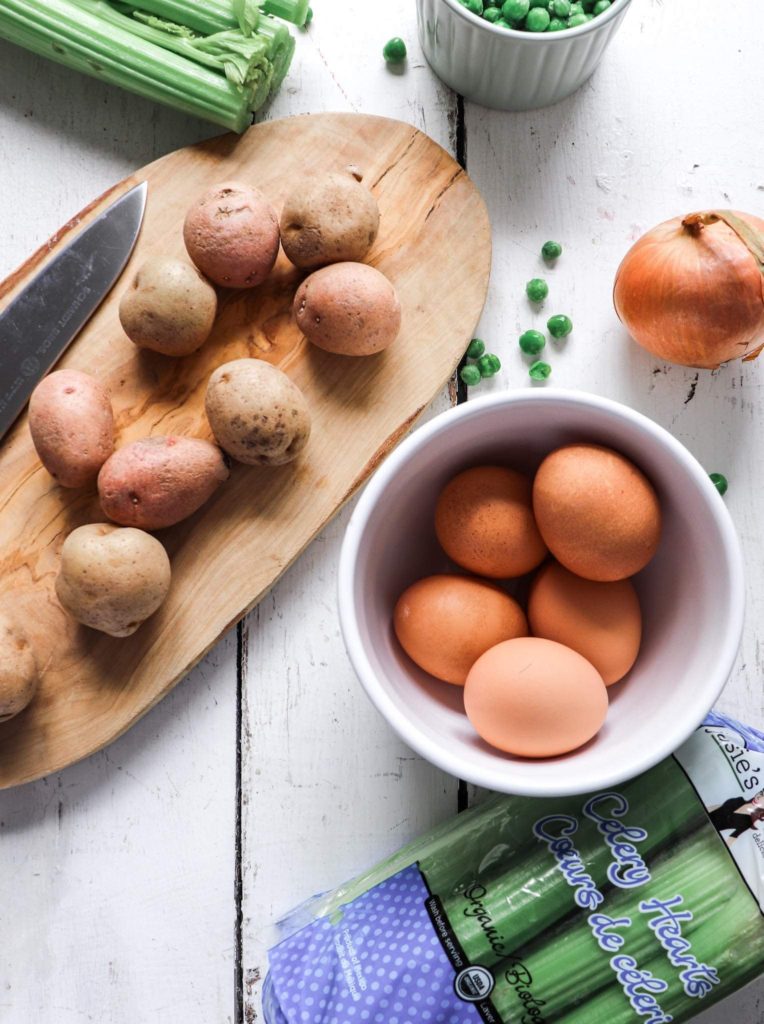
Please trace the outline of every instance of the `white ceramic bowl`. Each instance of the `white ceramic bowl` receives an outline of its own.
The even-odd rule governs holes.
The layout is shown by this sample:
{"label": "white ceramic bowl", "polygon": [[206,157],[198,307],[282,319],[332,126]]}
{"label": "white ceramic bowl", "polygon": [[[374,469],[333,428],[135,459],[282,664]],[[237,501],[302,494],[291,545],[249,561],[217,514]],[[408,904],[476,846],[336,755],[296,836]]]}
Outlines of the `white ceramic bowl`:
{"label": "white ceramic bowl", "polygon": [[623,20],[631,0],[615,0],[607,11],[579,27],[551,33],[531,33],[497,27],[470,12],[456,0],[417,0],[419,38],[425,57],[435,72],[447,85],[466,98],[484,106],[509,110],[528,110],[553,104],[567,97],[584,84],[597,67],[607,46]]}
{"label": "white ceramic bowl", "polygon": [[[339,577],[340,621],[350,659],[369,697],[401,738],[419,754],[451,774],[493,790],[535,796],[565,795],[610,787],[653,766],[684,742],[714,704],[730,673],[740,641],[744,606],[743,560],[734,527],[721,497],[696,459],[664,429],[642,415],[613,401],[579,392],[537,389],[492,395],[449,410],[415,432],[392,453],[367,486],[350,520],[342,548]],[[572,441],[591,441],[614,447],[638,464],[657,487],[663,510],[663,539],[653,562],[634,579],[643,609],[644,637],[637,663],[625,681],[609,688],[611,704],[603,729],[589,744],[563,757],[538,761],[506,756],[478,738],[463,711],[462,688],[439,682],[417,668],[398,645],[391,625],[395,600],[410,583],[431,573],[454,570],[436,542],[433,525],[434,507],[442,486],[467,466],[499,462],[532,472],[547,452]]]}

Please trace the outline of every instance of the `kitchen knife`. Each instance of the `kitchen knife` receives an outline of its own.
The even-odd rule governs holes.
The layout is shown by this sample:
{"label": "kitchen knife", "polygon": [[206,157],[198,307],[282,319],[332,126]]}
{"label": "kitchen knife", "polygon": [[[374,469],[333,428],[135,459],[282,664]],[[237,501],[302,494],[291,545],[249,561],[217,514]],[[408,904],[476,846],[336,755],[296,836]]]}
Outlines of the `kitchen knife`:
{"label": "kitchen knife", "polygon": [[146,203],[147,183],[143,182],[120,197],[90,224],[49,263],[44,267],[0,315],[0,438],[4,436],[27,403],[36,385],[57,361],[98,307],[122,272],[132,252],[140,230]]}

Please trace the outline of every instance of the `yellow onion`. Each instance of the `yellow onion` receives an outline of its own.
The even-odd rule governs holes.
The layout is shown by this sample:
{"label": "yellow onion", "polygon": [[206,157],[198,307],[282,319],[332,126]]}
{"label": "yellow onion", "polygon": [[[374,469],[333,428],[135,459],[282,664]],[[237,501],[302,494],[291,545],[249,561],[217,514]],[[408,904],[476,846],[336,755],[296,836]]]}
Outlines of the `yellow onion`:
{"label": "yellow onion", "polygon": [[617,314],[634,339],[649,352],[663,360],[693,367],[714,368],[731,359],[754,359],[764,346],[764,220],[751,215],[716,209],[680,217],[662,223],[640,238],[627,253],[616,274],[614,300]]}

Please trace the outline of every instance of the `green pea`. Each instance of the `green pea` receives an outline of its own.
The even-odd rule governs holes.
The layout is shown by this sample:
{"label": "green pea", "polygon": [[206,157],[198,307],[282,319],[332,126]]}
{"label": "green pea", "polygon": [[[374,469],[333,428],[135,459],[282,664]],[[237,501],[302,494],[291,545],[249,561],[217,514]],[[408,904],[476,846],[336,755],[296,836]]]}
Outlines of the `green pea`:
{"label": "green pea", "polygon": [[541,251],[541,255],[545,261],[553,261],[559,258],[562,253],[562,247],[559,243],[552,241],[548,241],[543,244]]}
{"label": "green pea", "polygon": [[513,29],[515,26],[503,18],[498,19],[494,24],[502,28],[507,29]]}
{"label": "green pea", "polygon": [[567,27],[566,21],[558,18],[551,18],[549,26],[547,30],[549,32],[556,31],[560,31],[566,29]]}
{"label": "green pea", "polygon": [[493,24],[501,20],[501,10],[497,7],[487,7],[483,13],[483,19]]}
{"label": "green pea", "polygon": [[541,302],[548,296],[549,290],[548,285],[544,279],[535,278],[527,282],[526,287],[526,296],[533,302]]}
{"label": "green pea", "polygon": [[483,11],[483,0],[459,0],[460,3],[468,10],[472,13],[478,15],[482,15]]}
{"label": "green pea", "polygon": [[465,365],[460,371],[459,375],[464,384],[468,386],[474,386],[480,383],[482,376],[480,370],[474,365]]}
{"label": "green pea", "polygon": [[477,359],[476,367],[482,377],[486,378],[493,377],[501,368],[501,362],[497,356],[493,354],[486,354]]}
{"label": "green pea", "polygon": [[570,8],[569,16],[573,16],[577,14],[585,13],[581,0],[572,0]]}
{"label": "green pea", "polygon": [[536,330],[531,329],[524,332],[519,338],[519,345],[522,351],[528,355],[536,355],[545,348],[546,340],[543,334]]}
{"label": "green pea", "polygon": [[720,495],[724,496],[728,489],[728,482],[726,478],[723,474],[714,472],[714,473],[709,474],[710,478]]}
{"label": "green pea", "polygon": [[592,13],[597,16],[605,12],[611,5],[611,0],[596,0],[596,1],[592,9]]}
{"label": "green pea", "polygon": [[483,355],[485,351],[485,344],[481,339],[473,338],[468,347],[466,352],[466,356],[471,359],[477,359]]}
{"label": "green pea", "polygon": [[529,375],[531,379],[538,381],[547,380],[551,374],[552,368],[548,363],[541,361],[536,361],[529,367]]}
{"label": "green pea", "polygon": [[308,25],[312,22],[314,14],[312,7],[308,7],[304,24],[304,27]]}
{"label": "green pea", "polygon": [[583,13],[577,13],[568,18],[567,23],[567,28],[573,28],[587,23],[589,19],[587,15]]}
{"label": "green pea", "polygon": [[565,315],[553,315],[547,322],[547,328],[552,337],[559,339],[566,337],[571,333],[573,326],[571,319]]}
{"label": "green pea", "polygon": [[551,0],[550,8],[550,13],[555,17],[560,19],[567,18],[571,12],[571,0]]}
{"label": "green pea", "polygon": [[508,22],[519,21],[525,18],[529,10],[529,0],[505,0],[501,8],[502,17]]}
{"label": "green pea", "polygon": [[539,7],[531,9],[525,19],[524,24],[525,28],[531,32],[543,32],[547,30],[551,20],[549,13],[546,9]]}
{"label": "green pea", "polygon": [[399,37],[393,37],[385,45],[383,49],[383,55],[385,62],[393,64],[402,62],[406,59],[407,49],[404,40]]}

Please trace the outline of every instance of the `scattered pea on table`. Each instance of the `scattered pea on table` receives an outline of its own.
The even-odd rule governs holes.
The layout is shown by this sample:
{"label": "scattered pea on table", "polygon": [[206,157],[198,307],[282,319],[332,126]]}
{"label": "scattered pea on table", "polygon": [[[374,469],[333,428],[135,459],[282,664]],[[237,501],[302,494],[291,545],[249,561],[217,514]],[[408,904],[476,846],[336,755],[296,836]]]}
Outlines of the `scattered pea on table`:
{"label": "scattered pea on table", "polygon": [[720,473],[714,472],[709,474],[710,478],[720,495],[724,496],[728,489],[728,482],[725,476]]}
{"label": "scattered pea on table", "polygon": [[383,49],[383,56],[385,61],[390,64],[395,64],[403,62],[406,58],[407,54],[407,50],[406,45],[403,39],[399,37],[393,37],[385,45]]}
{"label": "scattered pea on table", "polygon": [[547,241],[542,245],[541,252],[542,257],[545,261],[550,262],[554,261],[560,257],[562,253],[562,247],[558,242],[552,241]]}
{"label": "scattered pea on table", "polygon": [[547,322],[547,328],[550,334],[556,339],[560,339],[566,337],[571,333],[573,326],[571,319],[565,315],[553,315]]}
{"label": "scattered pea on table", "polygon": [[493,377],[501,368],[501,362],[497,356],[493,354],[486,354],[477,359],[476,367],[483,378]]}
{"label": "scattered pea on table", "polygon": [[466,353],[467,358],[474,359],[479,359],[485,352],[485,344],[480,338],[473,338],[468,347]]}
{"label": "scattered pea on table", "polygon": [[468,386],[474,386],[480,383],[482,379],[481,373],[477,366],[473,364],[470,364],[463,367],[460,371],[460,377],[464,384]]}
{"label": "scattered pea on table", "polygon": [[542,381],[548,379],[551,374],[552,370],[551,366],[547,363],[542,361],[536,361],[529,367],[529,374],[530,378],[536,381]]}
{"label": "scattered pea on table", "polygon": [[528,355],[536,355],[544,349],[546,340],[543,334],[536,330],[531,329],[524,332],[519,338],[519,344],[522,351]]}
{"label": "scattered pea on table", "polygon": [[549,291],[548,284],[543,279],[535,278],[527,282],[526,287],[526,296],[533,302],[542,302],[548,295]]}

